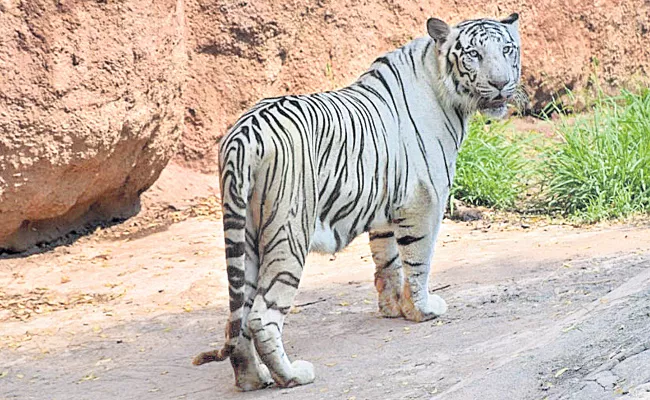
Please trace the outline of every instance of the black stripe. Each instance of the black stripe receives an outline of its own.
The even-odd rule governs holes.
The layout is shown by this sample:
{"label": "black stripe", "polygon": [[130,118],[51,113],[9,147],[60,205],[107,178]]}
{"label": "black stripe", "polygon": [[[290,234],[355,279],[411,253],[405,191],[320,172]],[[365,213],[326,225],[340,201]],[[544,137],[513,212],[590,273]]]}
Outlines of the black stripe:
{"label": "black stripe", "polygon": [[387,238],[394,237],[394,232],[390,231],[385,231],[387,232],[373,232],[369,234],[369,240],[373,240]]}
{"label": "black stripe", "polygon": [[226,258],[231,258],[243,256],[245,251],[245,246],[244,242],[234,242],[227,238],[225,239],[226,245]]}
{"label": "black stripe", "polygon": [[224,218],[224,225],[223,227],[224,231],[229,230],[240,230],[245,228],[245,223],[246,222],[237,220],[229,219]]}
{"label": "black stripe", "polygon": [[229,288],[229,308],[231,312],[238,310],[242,307],[243,307],[245,298],[244,297],[244,293],[236,292],[234,292],[232,288]]}
{"label": "black stripe", "polygon": [[418,237],[407,235],[397,239],[398,246],[399,245],[405,246],[419,241],[426,237],[426,236],[427,235]]}
{"label": "black stripe", "polygon": [[[410,262],[405,260],[404,263],[412,267],[417,267],[426,265],[425,263],[415,262]],[[411,274],[412,276],[415,274]]]}
{"label": "black stripe", "polygon": [[380,268],[385,269],[386,269],[390,267],[394,262],[398,260],[399,256],[400,255],[396,255],[388,261],[383,267]]}
{"label": "black stripe", "polygon": [[241,319],[237,319],[237,320],[229,322],[229,338],[231,338],[238,337],[241,331],[241,327],[242,323]]}
{"label": "black stripe", "polygon": [[437,140],[439,144],[443,157],[443,161],[445,166],[447,179],[448,179],[448,187],[450,190],[451,186],[451,181],[448,163],[447,164],[447,160],[443,146],[440,139],[438,138]]}
{"label": "black stripe", "polygon": [[229,265],[227,267],[227,274],[229,282],[233,287],[239,289],[244,285],[245,281],[245,273],[242,269]]}

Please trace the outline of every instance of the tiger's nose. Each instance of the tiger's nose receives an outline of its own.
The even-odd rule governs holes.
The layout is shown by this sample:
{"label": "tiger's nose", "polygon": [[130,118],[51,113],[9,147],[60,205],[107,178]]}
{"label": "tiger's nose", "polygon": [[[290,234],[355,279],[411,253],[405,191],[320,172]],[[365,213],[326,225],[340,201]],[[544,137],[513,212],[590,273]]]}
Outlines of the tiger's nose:
{"label": "tiger's nose", "polygon": [[488,83],[499,91],[503,89],[509,82],[508,80],[500,80],[496,79],[498,80],[488,80]]}

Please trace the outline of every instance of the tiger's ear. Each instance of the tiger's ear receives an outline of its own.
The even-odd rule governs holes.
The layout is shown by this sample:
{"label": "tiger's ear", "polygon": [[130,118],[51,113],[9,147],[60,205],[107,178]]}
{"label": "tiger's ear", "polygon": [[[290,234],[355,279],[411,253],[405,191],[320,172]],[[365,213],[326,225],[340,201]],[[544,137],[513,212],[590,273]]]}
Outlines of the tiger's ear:
{"label": "tiger's ear", "polygon": [[514,13],[499,22],[505,25],[517,43],[520,43],[519,34],[519,15],[516,13]]}
{"label": "tiger's ear", "polygon": [[519,14],[517,13],[512,13],[512,14],[505,18],[500,21],[501,23],[511,25],[517,25],[518,27]]}
{"label": "tiger's ear", "polygon": [[429,18],[427,22],[427,30],[429,35],[435,40],[437,44],[441,44],[445,42],[450,32],[450,28],[448,24],[441,20],[436,18]]}

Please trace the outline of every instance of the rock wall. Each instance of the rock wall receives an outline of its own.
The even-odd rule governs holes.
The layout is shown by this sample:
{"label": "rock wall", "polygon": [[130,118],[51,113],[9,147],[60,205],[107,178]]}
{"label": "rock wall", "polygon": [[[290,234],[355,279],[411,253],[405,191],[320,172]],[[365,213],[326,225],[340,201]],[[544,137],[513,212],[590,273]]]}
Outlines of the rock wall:
{"label": "rock wall", "polygon": [[138,210],[140,193],[152,184],[175,151],[176,143],[183,130],[183,107],[182,94],[186,79],[187,52],[185,46],[183,0],[99,0],[95,1],[77,0],[0,0],[0,250],[20,251],[36,243],[50,241],[90,223],[133,215]]}
{"label": "rock wall", "polygon": [[540,109],[554,96],[563,92],[565,87],[579,92],[589,85],[591,76],[597,75],[605,90],[646,80],[650,67],[650,2],[642,0],[556,1],[549,0],[445,1],[384,0],[294,0],[287,2],[268,0],[244,1],[204,0],[186,0],[190,77],[186,99],[186,127],[177,160],[198,168],[215,171],[214,152],[218,139],[245,109],[264,97],[333,89],[351,83],[379,55],[425,33],[425,20],[432,15],[454,23],[466,18],[487,16],[504,17],[516,11],[521,17],[524,81],[531,96],[533,109]]}
{"label": "rock wall", "polygon": [[219,139],[243,111],[263,97],[334,89],[353,82],[377,56],[423,34],[426,18],[433,15],[454,23],[466,18],[486,16],[502,17],[517,11],[521,17],[524,81],[533,99],[531,106],[538,109],[566,88],[580,92],[591,85],[595,76],[605,90],[647,81],[650,64],[650,1],[574,0],[561,3],[549,0],[446,1],[382,0],[233,0],[0,0],[0,250],[20,251],[36,243],[50,241],[92,223],[129,216],[138,211],[140,193],[152,184],[174,153],[177,162],[206,171],[216,171],[215,153]]}

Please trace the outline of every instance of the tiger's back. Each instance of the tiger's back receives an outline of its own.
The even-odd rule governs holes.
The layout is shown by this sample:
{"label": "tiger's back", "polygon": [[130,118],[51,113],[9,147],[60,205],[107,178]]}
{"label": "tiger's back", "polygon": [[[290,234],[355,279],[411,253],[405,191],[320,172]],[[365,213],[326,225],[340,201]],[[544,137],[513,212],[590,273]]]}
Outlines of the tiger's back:
{"label": "tiger's back", "polygon": [[[265,99],[240,118],[222,141],[220,163],[222,173],[237,164],[228,159],[235,138],[244,141],[250,149],[257,147],[250,165],[240,164],[256,183],[249,188],[250,195],[267,193],[275,187],[282,190],[265,196],[265,206],[273,208],[289,207],[299,201],[309,201],[317,207],[308,214],[315,213],[313,232],[310,249],[317,252],[334,253],[341,250],[359,234],[390,223],[394,208],[400,206],[410,186],[405,181],[422,179],[415,167],[408,177],[406,164],[425,163],[426,152],[421,152],[420,159],[408,158],[409,147],[418,145],[414,133],[399,126],[411,122],[402,120],[391,110],[407,102],[403,98],[392,96],[385,86],[399,82],[378,81],[376,77],[383,71],[394,67],[386,64],[406,64],[407,51],[419,58],[430,54],[432,42],[431,38],[422,38],[413,42],[409,46],[388,54],[376,62],[372,69],[349,87],[330,92]],[[411,74],[401,76],[401,80],[414,81],[418,72],[414,69]],[[455,118],[453,127],[463,134],[462,121]],[[440,114],[437,119],[442,118],[442,111],[432,107],[427,112]]]}

